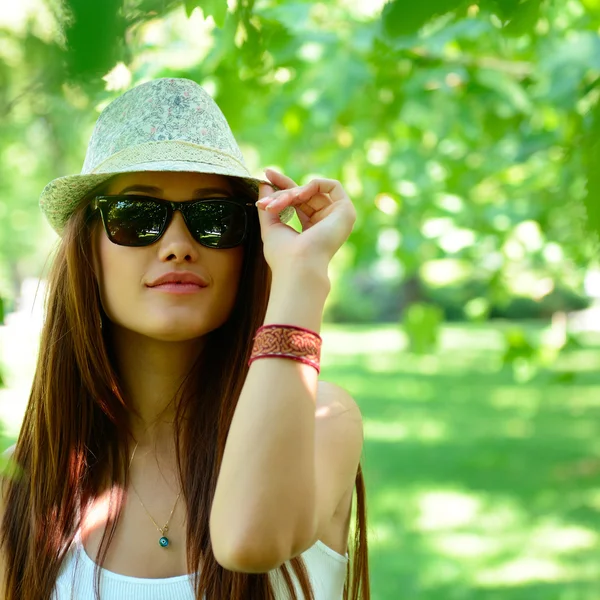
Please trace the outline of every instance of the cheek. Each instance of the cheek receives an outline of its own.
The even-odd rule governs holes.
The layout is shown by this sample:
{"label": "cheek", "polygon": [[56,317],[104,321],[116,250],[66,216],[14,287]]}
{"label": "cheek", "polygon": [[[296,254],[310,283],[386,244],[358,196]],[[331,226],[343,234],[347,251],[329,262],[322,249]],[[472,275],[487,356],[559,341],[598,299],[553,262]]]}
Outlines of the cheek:
{"label": "cheek", "polygon": [[218,291],[215,299],[220,308],[217,312],[221,312],[229,314],[235,303],[239,287],[243,264],[243,249],[236,248],[225,251],[218,251],[223,253],[223,255],[217,256],[211,267],[211,271],[213,279]]}
{"label": "cheek", "polygon": [[111,243],[106,236],[102,236],[98,243],[97,273],[97,277],[101,300],[104,310],[109,317],[114,318],[123,311],[126,306],[130,304],[134,293],[134,286],[139,283],[140,275],[139,271],[136,267],[135,257],[125,249]]}
{"label": "cheek", "polygon": [[224,281],[229,282],[228,288],[233,291],[237,289],[242,270],[244,254],[243,248],[235,248],[228,251],[228,254],[223,262],[220,269],[220,275]]}

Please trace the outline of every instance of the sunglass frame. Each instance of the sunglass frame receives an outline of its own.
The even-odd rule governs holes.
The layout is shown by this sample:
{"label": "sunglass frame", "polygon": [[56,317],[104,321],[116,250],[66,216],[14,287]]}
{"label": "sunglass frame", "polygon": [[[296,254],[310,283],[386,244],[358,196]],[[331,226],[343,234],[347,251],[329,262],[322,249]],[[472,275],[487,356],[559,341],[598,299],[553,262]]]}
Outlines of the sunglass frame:
{"label": "sunglass frame", "polygon": [[[256,207],[252,202],[240,202],[228,197],[203,198],[186,201],[172,201],[150,196],[118,194],[120,195],[98,195],[91,202],[92,212],[99,211],[106,235],[111,242],[124,247],[144,247],[156,243],[164,234],[172,220],[175,211],[179,210],[190,233],[196,242],[207,248],[220,250],[233,248],[243,244],[246,239],[250,224],[248,207]],[[120,200],[138,200],[142,198],[146,201],[152,201],[166,208],[166,215],[160,228],[159,234],[149,242],[137,244],[125,244],[115,241],[109,231],[107,211],[110,204]],[[219,202],[233,205],[243,208],[245,217],[244,232],[241,241],[235,244],[217,247],[209,245],[196,238],[189,225],[185,207],[207,202]]]}

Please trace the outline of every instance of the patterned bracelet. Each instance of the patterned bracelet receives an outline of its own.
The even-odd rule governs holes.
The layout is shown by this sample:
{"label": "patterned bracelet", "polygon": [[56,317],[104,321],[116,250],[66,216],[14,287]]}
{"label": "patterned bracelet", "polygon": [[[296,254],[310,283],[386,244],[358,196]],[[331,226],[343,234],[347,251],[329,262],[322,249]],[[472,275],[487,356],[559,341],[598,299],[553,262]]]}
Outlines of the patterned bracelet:
{"label": "patterned bracelet", "polygon": [[259,327],[255,336],[249,365],[256,359],[269,357],[288,358],[311,365],[320,373],[320,353],[323,339],[315,332],[305,328],[289,325],[270,324]]}

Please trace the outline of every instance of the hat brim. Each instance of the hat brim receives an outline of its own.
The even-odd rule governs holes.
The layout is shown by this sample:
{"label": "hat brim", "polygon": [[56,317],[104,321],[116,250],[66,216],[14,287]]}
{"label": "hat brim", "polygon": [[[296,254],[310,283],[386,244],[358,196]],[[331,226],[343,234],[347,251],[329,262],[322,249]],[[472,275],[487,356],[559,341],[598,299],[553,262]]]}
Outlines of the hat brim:
{"label": "hat brim", "polygon": [[[213,174],[239,178],[247,182],[254,191],[258,194],[259,183],[263,183],[278,189],[274,184],[265,179],[255,178],[241,172],[236,172],[229,168],[209,164],[185,161],[160,161],[134,164],[118,170],[104,173],[88,174],[77,174],[60,177],[53,180],[45,186],[40,196],[39,205],[48,222],[58,235],[62,236],[67,221],[82,199],[89,194],[96,188],[116,175],[133,172],[144,171],[175,172],[192,172],[206,174]],[[280,219],[283,223],[287,223],[295,213],[294,207],[289,206],[280,213]]]}

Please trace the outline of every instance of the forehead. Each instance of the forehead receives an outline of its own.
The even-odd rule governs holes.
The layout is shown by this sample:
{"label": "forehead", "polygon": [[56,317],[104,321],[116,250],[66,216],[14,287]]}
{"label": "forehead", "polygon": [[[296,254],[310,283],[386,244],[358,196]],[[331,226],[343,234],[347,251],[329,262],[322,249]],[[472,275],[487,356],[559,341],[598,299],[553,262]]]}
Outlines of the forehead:
{"label": "forehead", "polygon": [[137,184],[147,186],[154,186],[161,189],[165,193],[186,194],[202,188],[222,188],[227,191],[232,192],[232,187],[228,178],[222,175],[187,172],[132,172],[118,175],[109,182],[108,189],[109,194],[120,192],[123,189]]}

